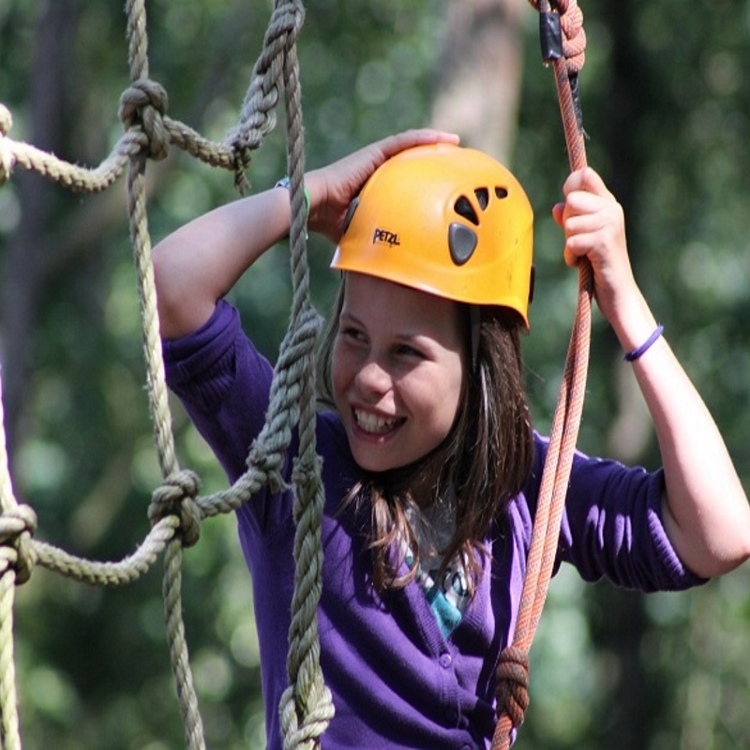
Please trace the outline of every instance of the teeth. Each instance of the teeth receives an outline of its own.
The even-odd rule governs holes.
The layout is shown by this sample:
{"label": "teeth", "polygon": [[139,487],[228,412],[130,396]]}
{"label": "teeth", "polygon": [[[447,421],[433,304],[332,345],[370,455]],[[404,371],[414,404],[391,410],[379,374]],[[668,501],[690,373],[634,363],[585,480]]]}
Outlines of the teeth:
{"label": "teeth", "polygon": [[394,427],[398,420],[396,419],[386,419],[367,412],[355,411],[355,416],[358,426],[365,431],[370,433],[381,434],[387,432]]}

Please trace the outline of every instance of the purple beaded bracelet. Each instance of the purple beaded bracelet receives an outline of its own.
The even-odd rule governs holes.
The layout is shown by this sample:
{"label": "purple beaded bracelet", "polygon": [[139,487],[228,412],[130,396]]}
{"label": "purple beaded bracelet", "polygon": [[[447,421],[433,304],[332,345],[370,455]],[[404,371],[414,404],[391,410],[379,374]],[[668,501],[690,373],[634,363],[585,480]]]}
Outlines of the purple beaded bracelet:
{"label": "purple beaded bracelet", "polygon": [[623,359],[628,362],[632,362],[638,359],[657,341],[664,331],[664,326],[660,324],[657,327],[645,342],[640,346],[625,354]]}

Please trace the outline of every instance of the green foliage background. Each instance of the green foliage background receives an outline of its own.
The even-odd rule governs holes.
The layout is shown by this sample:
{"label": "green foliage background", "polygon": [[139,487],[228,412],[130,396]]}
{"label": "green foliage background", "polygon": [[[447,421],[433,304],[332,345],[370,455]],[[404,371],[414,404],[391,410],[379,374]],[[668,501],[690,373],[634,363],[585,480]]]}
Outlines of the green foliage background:
{"label": "green foliage background", "polygon": [[[673,345],[716,416],[746,486],[750,475],[747,419],[750,384],[748,265],[750,175],[750,4],[743,0],[585,2],[581,1],[589,43],[581,84],[589,159],[625,206],[634,271]],[[147,530],[146,507],[160,477],[148,417],[136,295],[121,182],[111,190],[120,196],[70,196],[36,181],[48,215],[42,239],[27,260],[29,274],[62,244],[70,250],[44,280],[23,361],[28,374],[12,428],[11,454],[16,492],[39,513],[39,537],[96,559],[118,559],[132,550]],[[749,576],[745,568],[687,594],[644,597],[600,586],[586,587],[566,569],[554,581],[533,656],[532,705],[516,746],[549,750],[576,748],[723,749],[750,747]],[[39,569],[17,593],[16,648],[22,726],[26,748],[161,749],[185,744],[168,669],[158,568],[127,589],[101,591],[69,583]],[[387,133],[427,123],[445,22],[446,3],[435,0],[309,0],[300,48],[308,166],[319,166]],[[209,747],[262,748],[262,709],[250,585],[235,539],[234,520],[207,521],[200,543],[186,553],[185,600],[187,630]],[[544,431],[553,410],[574,311],[577,277],[562,263],[560,234],[549,215],[568,169],[551,73],[538,62],[534,12],[529,7],[518,136],[510,164],[526,187],[537,212],[537,287],[526,350],[529,384],[537,426]],[[170,115],[219,140],[236,120],[271,10],[264,0],[163,0],[149,4],[151,76],[170,92]],[[118,137],[117,102],[128,81],[124,17],[121,1],[47,0],[67,6],[76,21],[61,31],[60,120],[52,125],[63,158],[97,164]],[[13,138],[34,141],[30,101],[35,62],[50,53],[34,44],[36,23],[47,2],[7,0],[0,7],[0,99],[14,112]],[[234,197],[231,178],[175,154],[151,168],[150,228],[155,240],[204,210]],[[590,453],[618,455],[611,428],[623,417],[618,385],[624,369],[614,336],[596,313],[587,401],[579,446]],[[278,247],[233,292],[256,341],[272,359],[286,325],[291,297],[286,247]],[[206,493],[226,483],[208,450],[175,406],[181,463],[200,471]],[[11,274],[9,244],[24,222],[20,191],[18,172],[0,191],[0,259]],[[266,188],[285,172],[283,121],[256,154],[249,175],[254,189]],[[311,240],[315,302],[326,310],[334,282],[326,270],[331,248]],[[656,467],[656,446],[649,436],[625,444],[629,460]],[[93,234],[82,232],[77,216],[102,223]],[[14,365],[14,352],[3,348],[4,377]]]}

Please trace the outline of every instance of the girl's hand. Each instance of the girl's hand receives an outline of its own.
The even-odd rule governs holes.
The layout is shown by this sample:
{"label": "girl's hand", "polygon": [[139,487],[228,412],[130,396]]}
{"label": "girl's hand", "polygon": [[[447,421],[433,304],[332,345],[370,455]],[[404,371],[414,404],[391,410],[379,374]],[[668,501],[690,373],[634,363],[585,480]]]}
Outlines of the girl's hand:
{"label": "girl's hand", "polygon": [[629,306],[641,296],[634,280],[627,249],[623,209],[607,188],[598,173],[588,167],[570,174],[563,187],[565,201],[553,207],[553,216],[565,233],[565,262],[572,267],[583,257],[587,257],[591,264],[594,276],[594,292],[598,305],[609,322],[614,325],[626,315]]}
{"label": "girl's hand", "polygon": [[430,129],[415,129],[384,138],[326,167],[309,172],[304,179],[311,198],[311,208],[308,220],[308,229],[325,236],[336,244],[340,238],[342,224],[351,201],[356,197],[371,174],[389,158],[404,150],[415,146],[440,142],[458,144],[459,140],[457,135]]}

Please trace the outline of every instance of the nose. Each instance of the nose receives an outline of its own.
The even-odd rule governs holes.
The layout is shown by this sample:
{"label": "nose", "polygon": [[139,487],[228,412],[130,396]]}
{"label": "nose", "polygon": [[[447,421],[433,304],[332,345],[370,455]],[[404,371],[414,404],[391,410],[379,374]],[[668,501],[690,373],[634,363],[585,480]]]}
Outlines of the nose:
{"label": "nose", "polygon": [[392,379],[391,375],[385,367],[375,359],[368,359],[359,369],[355,377],[355,381],[358,389],[364,395],[381,395],[388,392],[392,386]]}

